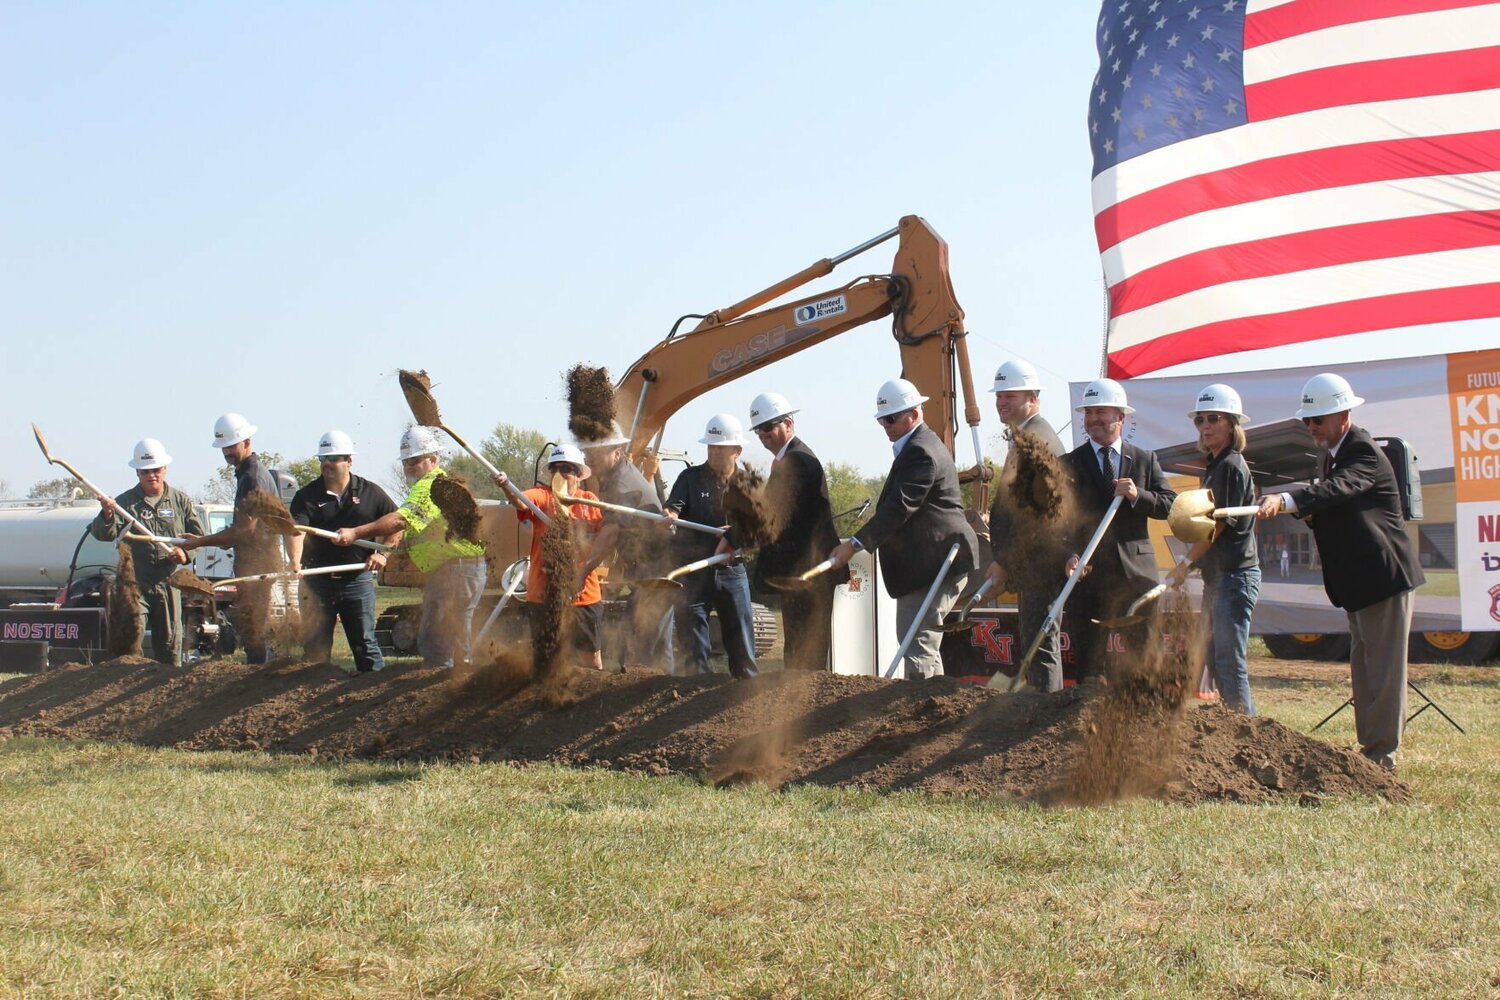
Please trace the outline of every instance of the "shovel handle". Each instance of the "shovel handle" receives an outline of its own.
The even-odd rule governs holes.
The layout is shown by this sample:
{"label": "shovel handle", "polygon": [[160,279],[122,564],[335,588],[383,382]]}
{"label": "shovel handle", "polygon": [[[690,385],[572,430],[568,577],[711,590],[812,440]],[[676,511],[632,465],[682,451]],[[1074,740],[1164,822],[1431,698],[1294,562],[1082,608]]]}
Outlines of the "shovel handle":
{"label": "shovel handle", "polygon": [[[1023,682],[1030,665],[1047,633],[1056,627],[1067,599],[1083,574],[1120,506],[1123,498],[1117,495],[1111,502],[1073,571],[1058,596],[1048,610],[1046,618],[1030,644],[1014,678],[1010,679],[1006,690],[1013,691]],[[1004,674],[997,672],[988,683],[987,687],[1000,687]]]}
{"label": "shovel handle", "polygon": [[892,677],[904,658],[906,651],[914,640],[917,632],[921,630],[930,607],[947,576],[950,567],[956,559],[961,543],[955,542],[951,546],[899,647],[885,673],[886,678]]}
{"label": "shovel handle", "polygon": [[[34,422],[32,426],[35,437],[42,452],[49,463],[61,466],[71,474],[101,500],[113,500],[67,461],[52,455],[38,426]],[[146,526],[120,505],[115,504],[116,511],[140,534],[150,535],[151,533]],[[165,552],[170,552],[170,547],[164,543],[155,543]]]}
{"label": "shovel handle", "polygon": [[1221,519],[1255,515],[1260,508],[1256,505],[1249,505],[1247,506],[1221,508],[1214,510],[1212,516],[1216,519]]}
{"label": "shovel handle", "polygon": [[[307,525],[296,525],[297,531],[336,541],[339,536],[336,532]],[[392,551],[392,547],[386,544],[364,539],[360,539],[351,543],[351,545],[382,553],[388,553]]]}
{"label": "shovel handle", "polygon": [[671,571],[666,575],[665,579],[674,580],[680,576],[684,576],[702,569],[731,562],[739,554],[736,552],[727,552],[704,558],[677,568]]}
{"label": "shovel handle", "polygon": [[362,571],[367,568],[365,563],[353,563],[303,570],[299,573],[295,571],[277,571],[227,579],[213,584],[215,590],[235,584],[280,579],[326,575],[342,572]]}
{"label": "shovel handle", "polygon": [[658,522],[670,522],[676,526],[718,536],[724,535],[727,529],[689,521],[679,518],[672,518],[667,515],[595,499],[585,498],[572,495],[564,496],[558,495],[559,501],[567,505],[580,504]]}
{"label": "shovel handle", "polygon": [[835,566],[835,560],[831,557],[798,575],[798,579],[804,581],[808,581],[821,574],[832,570]]}
{"label": "shovel handle", "polygon": [[486,620],[473,641],[473,645],[478,648],[493,627],[504,609],[516,593],[521,583],[527,579],[529,566],[529,557],[524,557],[513,564],[511,571],[512,577],[501,598]]}
{"label": "shovel handle", "polygon": [[[517,503],[529,509],[532,515],[547,527],[551,527],[553,520],[506,477],[502,489]],[[446,424],[439,424],[440,429],[444,431],[486,470],[494,478],[500,477],[500,471],[461,436]]]}
{"label": "shovel handle", "polygon": [[138,541],[151,542],[174,546],[181,545],[190,540],[185,537],[175,537],[150,534],[142,534],[134,532],[125,532],[122,537],[130,541]]}

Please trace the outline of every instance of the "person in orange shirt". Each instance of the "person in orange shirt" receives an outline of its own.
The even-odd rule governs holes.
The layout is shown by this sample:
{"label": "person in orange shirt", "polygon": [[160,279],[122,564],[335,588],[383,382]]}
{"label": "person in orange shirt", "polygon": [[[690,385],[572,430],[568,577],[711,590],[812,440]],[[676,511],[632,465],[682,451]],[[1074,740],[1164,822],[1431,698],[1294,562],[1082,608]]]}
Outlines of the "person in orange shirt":
{"label": "person in orange shirt", "polygon": [[[573,531],[578,564],[574,585],[576,590],[569,642],[578,655],[580,666],[602,670],[601,642],[602,596],[597,567],[605,555],[592,543],[601,526],[602,510],[584,505],[572,505],[565,508],[559,503],[549,483],[523,491],[525,495],[552,519],[555,527],[565,524]],[[549,528],[536,519],[528,507],[517,506],[518,520],[533,522],[527,584],[527,602],[533,624],[537,621],[536,608],[543,602],[548,580],[542,557],[543,540]],[[562,444],[554,447],[548,462],[549,473],[561,474],[567,482],[569,494],[585,499],[597,499],[593,493],[580,488],[580,483],[592,474],[581,451],[572,445]]]}

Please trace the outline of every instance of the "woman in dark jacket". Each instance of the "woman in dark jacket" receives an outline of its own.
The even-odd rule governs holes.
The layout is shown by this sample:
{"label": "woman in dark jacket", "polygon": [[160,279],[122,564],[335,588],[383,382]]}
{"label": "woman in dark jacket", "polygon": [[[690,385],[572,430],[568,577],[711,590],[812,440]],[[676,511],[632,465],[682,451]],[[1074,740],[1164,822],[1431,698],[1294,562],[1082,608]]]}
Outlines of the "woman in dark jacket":
{"label": "woman in dark jacket", "polygon": [[[1259,593],[1261,576],[1254,536],[1254,516],[1217,519],[1211,539],[1193,544],[1185,561],[1171,571],[1172,582],[1180,586],[1192,567],[1200,569],[1203,581],[1202,608],[1211,621],[1207,660],[1225,705],[1255,715],[1248,679],[1247,650],[1251,618]],[[1239,394],[1227,384],[1211,384],[1199,393],[1192,417],[1199,436],[1198,448],[1208,459],[1201,484],[1211,490],[1216,507],[1250,506],[1256,502],[1249,470],[1242,454],[1247,441],[1242,426],[1249,419],[1243,414]]]}

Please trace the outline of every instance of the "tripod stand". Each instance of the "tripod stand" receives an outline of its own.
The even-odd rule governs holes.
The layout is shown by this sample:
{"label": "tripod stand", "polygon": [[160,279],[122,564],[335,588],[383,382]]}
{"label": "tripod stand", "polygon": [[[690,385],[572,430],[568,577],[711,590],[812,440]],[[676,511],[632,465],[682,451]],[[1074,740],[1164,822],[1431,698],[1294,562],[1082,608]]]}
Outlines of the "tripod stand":
{"label": "tripod stand", "polygon": [[[1467,732],[1433,700],[1428,696],[1409,678],[1406,685],[1423,700],[1424,704],[1404,720],[1408,725],[1416,718],[1429,708],[1433,709],[1463,735]],[[1353,696],[1344,701],[1341,705],[1313,727],[1311,731],[1316,731],[1344,710],[1353,704]]]}

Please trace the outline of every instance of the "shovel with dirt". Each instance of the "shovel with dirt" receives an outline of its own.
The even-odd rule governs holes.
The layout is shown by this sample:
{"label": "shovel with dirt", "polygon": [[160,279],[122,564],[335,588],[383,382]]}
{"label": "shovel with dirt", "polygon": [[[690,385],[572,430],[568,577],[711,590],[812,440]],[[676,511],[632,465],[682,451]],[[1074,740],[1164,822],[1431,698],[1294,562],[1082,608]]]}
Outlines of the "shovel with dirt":
{"label": "shovel with dirt", "polygon": [[938,625],[938,630],[944,632],[962,632],[971,629],[974,623],[969,620],[969,613],[989,595],[994,586],[994,580],[988,578],[963,606],[957,618],[953,621]]}
{"label": "shovel with dirt", "polygon": [[770,577],[765,580],[766,585],[781,591],[793,591],[810,589],[814,584],[815,578],[835,568],[835,561],[831,557],[801,573],[796,575]]}
{"label": "shovel with dirt", "polygon": [[1140,623],[1148,619],[1150,615],[1141,613],[1142,608],[1155,601],[1169,589],[1175,589],[1173,583],[1163,581],[1135,599],[1129,606],[1123,616],[1109,619],[1090,619],[1094,624],[1113,629],[1129,627]]}
{"label": "shovel with dirt", "polygon": [[[494,478],[500,478],[500,471],[451,427],[443,423],[437,401],[431,391],[431,380],[425,371],[414,371],[402,369],[398,373],[399,383],[413,416],[420,425],[441,429],[470,455]],[[502,487],[515,503],[527,507],[540,522],[550,527],[553,520],[507,478]]]}

